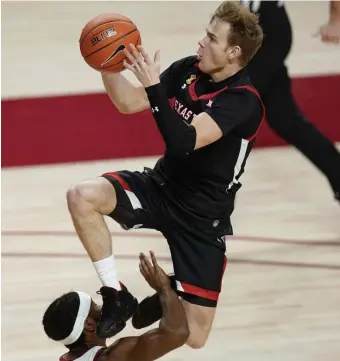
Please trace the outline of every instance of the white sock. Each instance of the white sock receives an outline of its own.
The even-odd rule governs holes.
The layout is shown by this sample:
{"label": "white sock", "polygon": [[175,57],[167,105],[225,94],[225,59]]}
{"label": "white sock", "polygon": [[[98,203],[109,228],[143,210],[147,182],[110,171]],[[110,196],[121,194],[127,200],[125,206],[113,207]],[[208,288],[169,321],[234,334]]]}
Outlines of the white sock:
{"label": "white sock", "polygon": [[93,263],[94,269],[95,267],[96,272],[100,279],[104,287],[105,286],[111,287],[117,290],[121,290],[121,286],[117,278],[116,270],[115,265],[115,260],[113,254],[109,257]]}

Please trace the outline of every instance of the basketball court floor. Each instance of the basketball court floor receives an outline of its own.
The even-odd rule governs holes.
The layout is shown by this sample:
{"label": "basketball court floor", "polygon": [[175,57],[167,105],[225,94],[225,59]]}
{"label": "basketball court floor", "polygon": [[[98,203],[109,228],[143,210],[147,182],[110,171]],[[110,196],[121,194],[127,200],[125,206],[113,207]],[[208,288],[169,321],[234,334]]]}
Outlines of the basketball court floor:
{"label": "basketball court floor", "polygon": [[[228,238],[227,245],[228,264],[223,283],[223,289],[213,329],[204,349],[193,350],[185,346],[164,357],[168,361],[210,360],[215,361],[307,361],[338,360],[340,356],[340,205],[334,201],[327,182],[302,155],[290,147],[257,149],[250,156],[232,219],[235,236]],[[2,360],[7,361],[38,361],[57,360],[66,349],[47,339],[43,331],[41,321],[44,310],[55,297],[71,290],[87,291],[96,300],[101,301],[96,292],[101,287],[92,265],[74,232],[67,208],[65,193],[70,185],[106,172],[122,169],[142,170],[144,166],[152,167],[157,157],[140,158],[2,169]],[[112,235],[119,277],[140,300],[152,291],[138,272],[138,253],[154,250],[166,271],[172,271],[167,243],[158,232],[147,230],[124,231],[111,220],[107,219]],[[304,48],[295,47],[296,53],[289,60],[295,72],[300,72],[304,65],[299,62],[297,54],[307,51],[314,52],[314,67],[308,63],[311,72],[326,73],[337,58],[336,50],[305,43]],[[8,96],[14,94],[16,79],[11,83],[9,77],[3,73]],[[295,25],[304,15],[303,8],[293,14]],[[129,325],[121,335],[139,334]],[[27,93],[28,85],[23,85],[18,92]],[[326,15],[326,8],[321,5],[319,14]],[[306,38],[313,26],[307,22],[308,28]],[[322,21],[315,16],[316,27]],[[94,3],[88,3],[96,14]],[[172,34],[172,42],[180,34]],[[53,22],[53,11],[48,21]],[[81,80],[77,85],[82,88]]]}
{"label": "basketball court floor", "polygon": [[[215,322],[209,341],[203,350],[193,350],[185,347],[166,356],[164,360],[249,360],[305,361],[336,360],[340,353],[340,207],[332,201],[326,181],[296,152],[289,148],[256,150],[251,156],[239,195],[233,220],[235,233],[227,242],[228,265],[223,283],[223,289]],[[93,268],[73,230],[66,204],[65,193],[70,184],[111,170],[122,169],[142,169],[143,165],[152,166],[155,158],[110,161],[4,170],[2,177],[2,356],[4,361],[43,361],[56,359],[64,348],[46,339],[41,324],[41,318],[45,308],[52,299],[69,290],[83,290],[97,298],[96,291],[100,286]],[[112,221],[107,219],[112,232],[119,276],[139,299],[152,292],[138,271],[138,252],[152,249],[160,259],[160,264],[168,271],[172,270],[167,243],[157,232],[145,230],[123,231]],[[130,324],[124,331],[124,335],[135,334]]]}

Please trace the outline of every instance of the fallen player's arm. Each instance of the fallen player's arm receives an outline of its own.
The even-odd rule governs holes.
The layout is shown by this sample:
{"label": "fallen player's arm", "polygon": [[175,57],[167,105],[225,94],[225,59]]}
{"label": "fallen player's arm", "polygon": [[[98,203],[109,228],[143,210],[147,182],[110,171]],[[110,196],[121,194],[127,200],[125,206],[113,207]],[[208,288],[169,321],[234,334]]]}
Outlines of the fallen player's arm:
{"label": "fallen player's arm", "polygon": [[105,89],[109,96],[112,102],[116,107],[120,113],[126,114],[130,114],[139,112],[144,110],[150,108],[150,106],[144,87],[134,85],[120,73],[109,73],[101,72],[102,78]]}
{"label": "fallen player's arm", "polygon": [[159,293],[163,312],[163,317],[158,328],[152,330],[145,333],[140,336],[132,337],[126,337],[119,340],[104,351],[98,359],[98,361],[150,361],[158,359],[171,351],[184,345],[189,336],[189,329],[184,308],[176,293],[170,287]]}
{"label": "fallen player's arm", "polygon": [[193,119],[191,124],[186,123],[171,107],[168,101],[164,86],[160,82],[158,84],[145,88],[151,107],[153,115],[159,130],[165,142],[168,154],[179,156],[185,155],[219,140],[222,136],[227,134],[233,129],[249,120],[255,110],[260,110],[260,105],[259,101],[255,95],[249,91],[237,91],[229,93],[222,98],[214,100],[211,105]]}

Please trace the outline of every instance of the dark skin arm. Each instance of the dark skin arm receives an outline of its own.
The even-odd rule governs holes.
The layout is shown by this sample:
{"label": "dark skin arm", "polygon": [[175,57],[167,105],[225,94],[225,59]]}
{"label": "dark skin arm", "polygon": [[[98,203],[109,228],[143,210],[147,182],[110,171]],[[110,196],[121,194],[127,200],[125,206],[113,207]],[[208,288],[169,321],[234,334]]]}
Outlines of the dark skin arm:
{"label": "dark skin arm", "polygon": [[104,351],[97,361],[150,361],[158,359],[171,351],[184,345],[189,336],[189,329],[185,312],[182,303],[175,292],[171,288],[168,276],[164,272],[159,266],[153,253],[151,252],[152,265],[143,253],[140,256],[140,270],[142,274],[151,287],[155,289],[159,294],[163,311],[163,316],[158,328],[149,331],[139,336],[122,338],[118,340]]}

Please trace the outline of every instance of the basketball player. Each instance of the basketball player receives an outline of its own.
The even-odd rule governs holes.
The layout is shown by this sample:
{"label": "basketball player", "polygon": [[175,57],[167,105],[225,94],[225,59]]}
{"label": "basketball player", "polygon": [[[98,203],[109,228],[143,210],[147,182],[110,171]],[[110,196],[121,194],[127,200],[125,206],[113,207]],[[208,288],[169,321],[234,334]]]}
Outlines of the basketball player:
{"label": "basketball player", "polygon": [[[248,64],[247,71],[252,82],[261,95],[266,109],[266,118],[271,128],[288,143],[292,144],[308,158],[327,178],[336,200],[340,201],[340,154],[332,142],[317,129],[304,115],[295,102],[291,89],[291,79],[284,61],[290,52],[292,41],[292,31],[290,21],[286,12],[283,1],[245,1],[249,6],[250,10],[259,15],[259,21],[264,33],[264,38],[261,48]],[[323,42],[336,44],[340,42],[340,1],[331,1],[329,21],[326,25],[322,26],[318,32]],[[305,5],[308,10],[308,1]]]}
{"label": "basketball player", "polygon": [[60,357],[60,361],[152,361],[183,345],[190,334],[183,306],[175,292],[171,289],[168,277],[158,265],[154,255],[151,251],[152,265],[144,254],[140,254],[140,271],[150,286],[157,291],[163,310],[163,318],[158,327],[137,337],[125,337],[118,340],[107,348],[105,339],[98,338],[96,334],[96,326],[101,313],[100,307],[96,305],[88,294],[81,292],[70,292],[61,296],[51,303],[45,312],[43,318],[43,326],[48,337],[63,344],[70,350]]}
{"label": "basketball player", "polygon": [[[115,301],[122,292],[116,273],[110,233],[103,216],[108,215],[125,229],[148,228],[160,231],[168,241],[174,268],[173,283],[184,304],[191,334],[186,344],[193,348],[203,347],[210,333],[221,288],[222,278],[226,264],[226,237],[233,234],[230,218],[234,208],[234,196],[241,186],[240,179],[264,114],[264,108],[259,96],[243,69],[260,47],[263,35],[256,16],[239,2],[227,1],[218,7],[206,29],[206,35],[199,43],[198,55],[184,58],[175,62],[160,75],[160,54],[156,52],[154,60],[150,58],[143,48],[131,48],[131,54],[125,50],[127,61],[125,67],[132,70],[141,83],[141,87],[135,87],[121,74],[102,74],[103,82],[111,100],[122,113],[135,113],[151,107],[154,118],[166,145],[166,152],[153,169],[146,169],[142,172],[123,171],[105,173],[101,177],[79,183],[67,191],[68,206],[75,228],[104,286],[100,291],[103,297],[103,311],[97,327],[98,336],[110,337],[121,330],[128,318],[134,316],[132,320],[135,327],[140,328],[150,325],[161,317],[160,300],[157,294],[141,302],[138,313],[132,306],[129,315],[124,314],[118,319],[119,311],[127,305]],[[134,304],[134,297],[129,294],[124,301],[128,304]],[[169,103],[170,98],[174,98],[173,109]]]}

